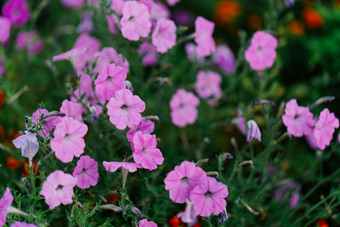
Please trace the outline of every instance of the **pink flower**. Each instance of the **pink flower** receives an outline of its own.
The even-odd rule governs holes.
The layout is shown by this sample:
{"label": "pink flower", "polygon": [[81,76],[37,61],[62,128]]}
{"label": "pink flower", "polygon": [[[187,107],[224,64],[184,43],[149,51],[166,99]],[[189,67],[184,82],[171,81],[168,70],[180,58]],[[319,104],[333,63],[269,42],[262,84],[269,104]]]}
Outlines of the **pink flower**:
{"label": "pink flower", "polygon": [[184,223],[188,224],[190,226],[194,226],[198,221],[197,217],[198,215],[198,214],[194,207],[194,204],[187,200],[186,201],[186,207],[184,211],[177,214],[177,217],[181,218],[181,221]]}
{"label": "pink flower", "polygon": [[4,226],[6,223],[6,218],[8,211],[9,208],[14,199],[13,196],[10,191],[8,187],[6,187],[6,189],[3,195],[3,196],[0,201],[0,226]]}
{"label": "pink flower", "polygon": [[80,8],[84,6],[84,0],[61,0],[62,5],[67,8],[74,9]]}
{"label": "pink flower", "polygon": [[25,0],[8,0],[6,4],[2,7],[3,16],[9,19],[13,25],[18,26],[20,26],[24,24],[29,20],[30,16],[30,12]]}
{"label": "pink flower", "polygon": [[165,189],[170,191],[170,199],[176,203],[183,203],[189,198],[189,194],[191,190],[199,184],[202,179],[206,177],[206,173],[199,167],[196,166],[195,163],[184,161],[180,166],[176,166],[174,170],[168,173],[167,177],[164,180],[165,185]]}
{"label": "pink flower", "polygon": [[195,22],[195,41],[197,44],[197,51],[199,55],[204,56],[208,56],[215,51],[215,42],[212,36],[213,35],[214,27],[214,23],[202,17],[198,17]]}
{"label": "pink flower", "polygon": [[187,125],[188,124],[192,124],[196,121],[198,113],[197,108],[199,104],[199,100],[193,93],[189,92],[187,92],[183,89],[178,89],[176,93],[173,96],[170,102],[171,114],[171,116],[173,124],[179,127],[183,127]]}
{"label": "pink flower", "polygon": [[[43,137],[47,136],[52,129],[56,127],[56,126],[61,120],[61,118],[57,116],[48,116],[49,114],[48,110],[44,109],[39,109],[33,113],[31,118],[33,122],[33,123],[37,124],[38,120],[42,115],[44,116],[42,122],[43,129],[44,133],[40,131],[39,134],[39,135]],[[44,134],[45,132],[45,135]]]}
{"label": "pink flower", "polygon": [[199,64],[203,64],[205,60],[202,56],[198,54],[197,47],[196,45],[192,43],[188,43],[187,45],[186,43],[185,49],[187,56],[187,57],[189,60],[189,61],[193,62],[197,61]]}
{"label": "pink flower", "polygon": [[260,71],[264,70],[264,69],[272,67],[273,64],[275,60],[276,56],[277,39],[268,33],[261,31],[257,31],[252,38],[250,46],[248,48],[245,53],[245,57],[248,62],[253,70]]}
{"label": "pink flower", "polygon": [[140,37],[144,38],[147,37],[150,32],[151,28],[151,17],[147,7],[143,4],[135,1],[127,1],[124,5],[122,15],[123,13],[123,16],[120,22],[122,34],[124,37],[130,40],[136,41],[140,39]]}
{"label": "pink flower", "polygon": [[127,73],[129,70],[129,62],[120,54],[113,48],[111,47],[106,47],[101,50],[101,51],[96,53],[95,56],[98,57],[97,63],[95,69],[94,68],[94,73],[100,73],[108,64],[112,64],[113,63],[117,66],[119,66],[125,69],[126,69]]}
{"label": "pink flower", "polygon": [[115,125],[118,129],[123,130],[127,127],[132,128],[138,125],[143,117],[139,114],[145,110],[145,103],[137,96],[132,94],[130,90],[123,88],[115,93],[114,97],[112,97],[107,105],[108,110],[108,114],[110,117],[110,122]]}
{"label": "pink flower", "polygon": [[43,50],[44,46],[44,42],[42,41],[37,33],[33,31],[29,32],[19,32],[18,36],[17,34],[16,44],[16,48],[20,51],[24,50],[22,49],[27,49],[28,54],[31,56],[39,53]]}
{"label": "pink flower", "polygon": [[130,129],[127,133],[127,138],[130,143],[131,143],[134,136],[137,132],[140,132],[144,134],[151,134],[154,130],[155,123],[150,120],[145,118],[142,118],[142,119],[138,125],[138,126],[135,127]]}
{"label": "pink flower", "polygon": [[84,11],[81,16],[81,23],[78,25],[77,30],[80,33],[89,33],[93,31],[94,27],[94,25],[92,21],[92,12],[90,11]]}
{"label": "pink flower", "polygon": [[33,224],[29,224],[22,222],[18,222],[18,221],[13,223],[9,226],[12,227],[37,227],[37,226]]}
{"label": "pink flower", "polygon": [[254,120],[249,120],[247,123],[248,129],[247,138],[247,142],[249,142],[253,140],[254,139],[259,140],[257,141],[261,142],[261,133],[259,128],[257,124]]}
{"label": "pink flower", "polygon": [[286,127],[287,127],[288,133],[296,137],[301,137],[301,136],[310,134],[312,132],[313,122],[314,124],[313,116],[308,107],[304,107],[298,106],[296,99],[292,99],[286,104],[285,113],[282,117],[283,122]]}
{"label": "pink flower", "polygon": [[61,114],[62,113],[65,113],[65,116],[68,117],[74,118],[75,120],[82,121],[82,115],[84,111],[84,110],[83,106],[79,103],[74,102],[72,101],[64,100],[60,109]]}
{"label": "pink flower", "polygon": [[123,11],[124,3],[125,5],[125,0],[113,0],[115,1],[111,1],[111,7],[109,7],[117,13],[117,14],[121,15]]}
{"label": "pink flower", "polygon": [[47,205],[48,204],[50,209],[53,209],[61,204],[65,205],[73,203],[72,199],[74,192],[73,194],[73,189],[77,182],[77,180],[71,175],[59,170],[56,170],[49,175],[46,180],[43,184],[40,194],[45,197],[45,201]]}
{"label": "pink flower", "polygon": [[163,53],[165,53],[170,49],[176,44],[176,27],[175,23],[171,20],[162,18],[163,19],[158,20],[157,23],[156,27],[152,35],[152,42],[158,52]]}
{"label": "pink flower", "polygon": [[227,186],[222,183],[218,182],[215,178],[211,177],[205,177],[190,193],[190,199],[194,204],[196,210],[200,216],[207,217],[212,213],[216,215],[223,212],[225,209],[227,204],[225,198],[229,195]]}
{"label": "pink flower", "polygon": [[143,134],[142,132],[138,132],[134,135],[133,140],[133,158],[136,163],[141,165],[143,168],[148,169],[151,171],[157,169],[157,165],[161,165],[162,164],[164,160],[163,156],[161,152],[157,147],[156,135]]}
{"label": "pink flower", "polygon": [[168,18],[170,17],[170,13],[167,7],[163,4],[159,2],[157,2],[153,0],[141,0],[140,2],[147,6],[149,10],[149,12],[153,21],[157,21],[163,18]]}
{"label": "pink flower", "polygon": [[137,168],[143,168],[140,165],[133,162],[108,162],[104,161],[103,164],[106,170],[106,171],[111,172],[116,172],[119,168],[123,168],[128,170],[128,171],[132,173],[137,171]]}
{"label": "pink flower", "polygon": [[61,161],[65,163],[72,161],[74,156],[79,157],[84,151],[85,143],[83,138],[87,132],[88,128],[86,124],[80,122],[72,118],[64,117],[60,123],[58,123],[54,132],[54,137],[50,143],[52,151],[54,151],[57,158]]}
{"label": "pink flower", "polygon": [[179,2],[181,1],[179,0],[167,0],[167,3],[171,6],[173,6]]}
{"label": "pink flower", "polygon": [[142,62],[143,66],[151,66],[157,64],[158,60],[158,55],[156,50],[154,46],[150,44],[146,41],[140,45],[140,46],[137,52],[140,55],[144,55]]}
{"label": "pink flower", "polygon": [[223,70],[226,74],[234,73],[234,72],[236,68],[236,62],[235,57],[233,53],[229,48],[227,45],[223,44],[218,46],[217,46],[216,50],[213,54],[213,60],[212,58],[213,63]]}
{"label": "pink flower", "polygon": [[109,32],[113,34],[116,34],[117,33],[116,29],[116,26],[120,25],[119,24],[119,17],[115,14],[111,13],[113,14],[106,15],[105,17],[108,24]]}
{"label": "pink flower", "polygon": [[139,220],[138,225],[140,227],[156,227],[158,226],[155,222],[151,221],[146,220],[148,219],[144,219],[140,221]]}
{"label": "pink flower", "polygon": [[241,110],[239,108],[238,111],[238,117],[233,119],[232,122],[232,123],[236,125],[240,132],[244,135],[246,135],[245,119],[244,118]]}
{"label": "pink flower", "polygon": [[10,36],[10,32],[11,24],[10,20],[4,17],[0,17],[0,42],[7,42]]}
{"label": "pink flower", "polygon": [[334,113],[330,113],[330,111],[326,107],[320,114],[319,119],[316,124],[316,126],[313,133],[316,140],[317,146],[322,150],[326,149],[324,148],[329,145],[335,131],[335,129],[339,127],[339,120],[335,117]]}
{"label": "pink flower", "polygon": [[125,86],[125,82],[124,82],[127,77],[127,73],[126,69],[123,68],[114,64],[107,64],[101,72],[95,82],[96,94],[102,97],[103,99],[108,100],[119,90],[123,89]]}
{"label": "pink flower", "polygon": [[202,70],[198,72],[196,84],[195,85],[197,94],[202,98],[207,99],[210,105],[215,104],[217,100],[221,97],[222,97],[222,91],[220,87],[220,85],[222,81],[221,76],[217,73],[212,71],[208,71],[206,72]]}
{"label": "pink flower", "polygon": [[78,160],[77,165],[74,170],[72,175],[77,181],[77,186],[82,189],[84,189],[97,185],[99,176],[98,171],[98,163],[93,159],[89,157],[91,156],[80,156],[82,157]]}

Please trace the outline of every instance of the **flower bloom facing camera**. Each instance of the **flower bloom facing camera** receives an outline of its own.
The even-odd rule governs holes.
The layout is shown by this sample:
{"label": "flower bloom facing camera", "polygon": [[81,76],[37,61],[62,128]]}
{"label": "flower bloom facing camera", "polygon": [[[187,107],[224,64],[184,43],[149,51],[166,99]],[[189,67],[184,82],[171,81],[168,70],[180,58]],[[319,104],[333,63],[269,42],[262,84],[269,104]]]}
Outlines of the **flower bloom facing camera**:
{"label": "flower bloom facing camera", "polygon": [[4,4],[2,8],[3,16],[9,19],[14,26],[19,26],[23,25],[29,20],[30,16],[30,12],[26,2],[26,0],[10,0],[5,4]]}
{"label": "flower bloom facing camera", "polygon": [[206,71],[208,72],[203,71],[199,71],[197,75],[197,79],[195,85],[197,94],[202,98],[207,99],[209,104],[213,105],[222,95],[222,91],[220,87],[220,85],[222,81],[221,77],[218,73],[211,71]]}
{"label": "flower bloom facing camera", "polygon": [[165,53],[170,49],[176,44],[176,27],[175,23],[171,20],[162,18],[163,19],[158,20],[157,23],[156,27],[152,35],[152,42],[158,52],[163,53]]}
{"label": "flower bloom facing camera", "polygon": [[81,156],[81,158],[79,159],[72,175],[77,181],[77,186],[82,189],[85,189],[90,187],[91,186],[95,186],[98,182],[99,175],[98,172],[98,163],[93,159],[89,157],[91,156]]}

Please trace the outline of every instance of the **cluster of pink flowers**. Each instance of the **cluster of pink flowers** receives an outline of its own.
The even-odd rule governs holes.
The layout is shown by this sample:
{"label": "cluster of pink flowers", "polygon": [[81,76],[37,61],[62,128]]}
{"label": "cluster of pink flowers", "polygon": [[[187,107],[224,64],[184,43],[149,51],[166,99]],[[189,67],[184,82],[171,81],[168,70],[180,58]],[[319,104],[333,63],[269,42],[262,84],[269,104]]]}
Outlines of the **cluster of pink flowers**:
{"label": "cluster of pink flowers", "polygon": [[44,46],[44,45],[43,41],[39,38],[39,36],[36,32],[32,31],[28,32],[20,32],[17,37],[16,42],[16,48],[20,51],[26,49],[28,54],[31,56],[37,54],[41,52]]}
{"label": "cluster of pink flowers", "polygon": [[297,100],[293,99],[286,103],[285,113],[282,117],[283,122],[287,129],[288,133],[296,137],[306,136],[307,140],[312,144],[317,146],[319,149],[324,150],[326,146],[328,146],[332,140],[335,129],[339,127],[339,120],[335,117],[334,113],[330,113],[327,107],[321,112],[319,116],[316,120],[308,107],[299,106],[296,101]]}
{"label": "cluster of pink flowers", "polygon": [[206,217],[210,216],[212,213],[216,215],[223,212],[227,206],[225,199],[228,195],[228,190],[227,186],[222,183],[217,181],[215,178],[207,176],[204,170],[196,166],[195,163],[185,161],[180,165],[175,167],[173,171],[169,172],[167,176],[164,180],[165,185],[165,189],[169,191],[170,199],[176,203],[183,203],[187,200],[193,203],[193,207],[196,211],[198,215]]}

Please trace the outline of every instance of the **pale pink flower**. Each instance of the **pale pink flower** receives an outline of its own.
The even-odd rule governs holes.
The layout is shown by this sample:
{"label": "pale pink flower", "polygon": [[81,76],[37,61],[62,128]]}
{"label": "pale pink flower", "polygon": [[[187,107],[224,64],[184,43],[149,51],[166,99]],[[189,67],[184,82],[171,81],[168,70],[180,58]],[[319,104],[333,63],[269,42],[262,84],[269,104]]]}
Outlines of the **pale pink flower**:
{"label": "pale pink flower", "polygon": [[81,23],[78,25],[77,30],[80,33],[89,33],[93,31],[94,27],[94,25],[92,21],[92,12],[90,11],[84,11],[81,16]]}
{"label": "pale pink flower", "polygon": [[43,50],[44,46],[44,44],[43,40],[39,37],[38,33],[34,32],[35,31],[32,31],[28,32],[19,32],[17,36],[16,43],[16,48],[20,51],[21,51],[25,48],[30,56],[35,55],[39,53]]}
{"label": "pale pink flower", "polygon": [[167,176],[164,180],[166,190],[170,191],[170,199],[176,203],[183,203],[189,198],[189,194],[191,190],[199,184],[202,179],[206,177],[206,173],[199,167],[198,167],[192,162],[185,161],[180,165],[175,167],[174,171],[169,172]]}
{"label": "pale pink flower", "polygon": [[259,128],[257,124],[254,120],[249,120],[247,123],[248,129],[247,138],[247,142],[249,142],[253,140],[254,139],[259,140],[257,141],[261,142],[261,133]]}
{"label": "pale pink flower", "polygon": [[132,173],[137,171],[137,168],[142,168],[141,165],[133,162],[108,162],[104,161],[103,164],[104,168],[105,166],[106,171],[111,172],[116,172],[119,168],[123,168],[128,170],[128,171]]}
{"label": "pale pink flower", "polygon": [[142,119],[138,125],[138,126],[135,127],[130,129],[127,133],[127,138],[130,143],[131,143],[134,136],[137,132],[140,132],[144,134],[151,134],[154,130],[154,126],[155,126],[154,122],[148,119],[144,118],[142,118]]}
{"label": "pale pink flower", "polygon": [[197,62],[202,65],[204,64],[205,60],[206,59],[202,56],[198,54],[197,47],[196,45],[192,43],[189,43],[185,45],[185,49],[187,56],[188,60],[192,62]]}
{"label": "pale pink flower", "polygon": [[124,5],[126,1],[124,0],[114,0],[112,1],[111,2],[111,6],[110,8],[120,15],[122,14]]}
{"label": "pale pink flower", "polygon": [[19,222],[17,221],[13,223],[9,226],[12,227],[37,227],[37,226],[33,224],[28,224],[23,222]]}
{"label": "pale pink flower", "polygon": [[0,42],[7,42],[10,36],[10,32],[11,24],[10,20],[4,17],[0,17]]}
{"label": "pale pink flower", "polygon": [[277,39],[268,33],[261,31],[257,31],[252,38],[250,46],[248,48],[245,53],[245,57],[248,62],[253,70],[260,71],[264,70],[264,69],[272,67],[273,64],[275,60],[276,56]]}
{"label": "pale pink flower", "polygon": [[177,39],[176,32],[176,27],[175,23],[171,20],[162,18],[163,19],[158,20],[154,31],[152,35],[152,42],[158,52],[163,53],[167,52],[170,49],[176,44],[176,37]]}
{"label": "pale pink flower", "polygon": [[227,45],[223,44],[222,44],[218,46],[217,45],[216,50],[213,54],[213,60],[212,58],[213,63],[223,70],[226,74],[234,73],[234,72],[236,68],[236,60],[234,55]]}
{"label": "pale pink flower", "polygon": [[96,53],[95,56],[95,57],[99,57],[98,58],[95,69],[94,68],[94,73],[100,73],[108,64],[112,64],[112,63],[125,69],[126,69],[127,72],[129,72],[129,62],[120,54],[113,48],[111,47],[106,47],[101,50],[101,51]]}
{"label": "pale pink flower", "polygon": [[185,91],[184,89],[178,89],[176,93],[173,96],[170,102],[171,114],[171,116],[173,124],[179,127],[183,127],[187,125],[188,124],[192,124],[196,121],[198,113],[197,107],[199,104],[199,100],[193,93]]}
{"label": "pale pink flower", "polygon": [[181,221],[184,223],[188,224],[190,226],[194,226],[198,221],[197,217],[198,215],[198,214],[194,207],[194,204],[188,200],[186,200],[186,207],[184,211],[177,214],[177,217],[181,218]]}
{"label": "pale pink flower", "polygon": [[136,163],[141,165],[143,168],[148,169],[151,171],[157,169],[157,165],[161,165],[162,164],[164,160],[163,156],[161,152],[157,147],[156,135],[144,134],[142,132],[138,132],[134,135],[133,140],[133,158]]}
{"label": "pale pink flower", "polygon": [[19,149],[20,148],[23,156],[29,159],[30,160],[32,160],[38,151],[39,149],[39,143],[35,134],[36,133],[31,133],[28,131],[26,131],[25,134],[20,136],[14,140],[13,141],[14,146]]}
{"label": "pale pink flower", "polygon": [[77,163],[77,165],[74,170],[72,175],[77,181],[77,186],[82,189],[86,189],[90,187],[90,186],[94,186],[97,185],[99,176],[98,171],[98,163],[93,159],[89,156],[81,156]]}
{"label": "pale pink flower", "polygon": [[26,0],[8,0],[6,4],[4,4],[2,8],[3,16],[9,19],[14,26],[19,26],[23,25],[29,20],[30,16],[30,11],[27,5]]}
{"label": "pale pink flower", "polygon": [[87,132],[88,128],[87,125],[72,118],[64,117],[60,123],[58,123],[54,132],[54,137],[50,143],[52,151],[54,151],[57,158],[61,161],[65,163],[72,161],[74,156],[79,157],[84,151],[85,143],[83,138]]}
{"label": "pale pink flower", "polygon": [[61,204],[65,205],[70,204],[73,202],[72,198],[74,194],[73,191],[74,186],[76,185],[77,181],[72,175],[65,173],[64,172],[60,170],[56,170],[49,175],[46,180],[43,184],[40,194],[45,197],[45,201],[47,205],[48,204],[50,209],[53,209]]}
{"label": "pale pink flower", "polygon": [[173,6],[182,0],[167,0],[167,3],[171,6]]}
{"label": "pale pink flower", "polygon": [[334,113],[330,113],[330,111],[326,107],[320,114],[320,115],[313,133],[317,144],[320,149],[324,151],[325,147],[329,145],[331,140],[332,140],[335,129],[339,127],[339,122],[338,118],[335,117]]}
{"label": "pale pink flower", "polygon": [[206,72],[202,70],[198,72],[197,77],[196,83],[195,85],[197,94],[202,98],[207,99],[209,104],[215,104],[218,99],[222,97],[222,90],[220,86],[222,81],[221,76],[217,73],[212,71],[208,71]]}
{"label": "pale pink flower", "polygon": [[84,0],[61,0],[62,5],[67,8],[73,9],[77,9],[83,7],[84,5]]}
{"label": "pale pink flower", "polygon": [[9,208],[14,199],[12,194],[11,193],[9,188],[7,186],[6,189],[3,195],[3,196],[0,201],[0,226],[4,226],[6,223],[6,219],[8,211]]}
{"label": "pale pink flower", "polygon": [[195,22],[195,41],[197,44],[197,51],[199,55],[204,56],[208,56],[215,51],[215,42],[212,36],[214,31],[214,26],[216,25],[212,22],[202,17],[198,17]]}
{"label": "pale pink flower", "polygon": [[170,17],[170,13],[167,7],[163,4],[159,2],[152,0],[141,0],[140,2],[147,6],[148,9],[151,16],[152,22],[152,27],[154,27],[155,23],[156,22],[161,19],[164,18],[168,18]]}
{"label": "pale pink flower", "polygon": [[210,177],[205,177],[190,193],[190,200],[194,203],[194,207],[200,216],[207,217],[211,215],[212,213],[216,215],[223,212],[225,209],[227,204],[225,199],[229,194],[227,186],[221,182],[217,182],[216,178]]}
{"label": "pale pink flower", "polygon": [[79,103],[74,102],[72,101],[64,100],[60,109],[61,114],[62,113],[65,113],[65,116],[68,117],[74,118],[75,120],[82,121],[82,115],[84,111],[84,110],[83,106]]}
{"label": "pale pink flower", "polygon": [[156,227],[158,226],[155,222],[151,221],[146,220],[148,219],[144,219],[140,221],[139,220],[138,225],[140,227]]}
{"label": "pale pink flower", "polygon": [[236,126],[243,135],[246,135],[245,119],[243,116],[242,112],[239,108],[238,110],[238,116],[232,120],[232,123],[236,125]]}
{"label": "pale pink flower", "polygon": [[95,84],[96,94],[100,96],[105,100],[109,100],[117,91],[122,89],[125,88],[125,82],[124,82],[127,77],[127,73],[126,69],[123,68],[114,64],[108,64],[100,73],[94,84]]}
{"label": "pale pink flower", "polygon": [[127,127],[132,128],[138,125],[143,117],[139,114],[145,110],[145,103],[137,96],[132,94],[130,90],[123,88],[115,93],[114,97],[112,97],[107,105],[108,110],[108,114],[110,117],[110,122],[115,125],[118,129],[123,130]]}
{"label": "pale pink flower", "polygon": [[123,8],[123,13],[122,11],[123,16],[120,22],[122,34],[124,37],[130,40],[136,41],[140,39],[140,37],[144,38],[147,37],[150,32],[151,28],[151,17],[147,7],[143,4],[135,1],[126,1]]}
{"label": "pale pink flower", "polygon": [[146,41],[140,45],[140,46],[137,52],[139,55],[143,55],[144,56],[142,62],[143,66],[150,66],[154,65],[158,63],[158,54],[154,46],[150,44]]}
{"label": "pale pink flower", "polygon": [[296,99],[293,99],[286,103],[285,113],[282,117],[282,119],[284,124],[287,128],[288,133],[296,137],[302,137],[303,135],[307,135],[311,133],[313,129],[313,122],[314,124],[313,116],[308,107],[304,107],[298,106]]}

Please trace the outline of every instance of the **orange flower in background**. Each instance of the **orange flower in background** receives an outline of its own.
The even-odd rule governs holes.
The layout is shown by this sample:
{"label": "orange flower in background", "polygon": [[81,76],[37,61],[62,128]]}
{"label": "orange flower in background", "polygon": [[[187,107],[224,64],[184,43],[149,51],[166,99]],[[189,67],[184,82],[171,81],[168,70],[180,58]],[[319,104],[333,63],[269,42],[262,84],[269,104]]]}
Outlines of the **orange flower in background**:
{"label": "orange flower in background", "polygon": [[310,8],[306,8],[308,9],[304,9],[302,13],[303,18],[308,27],[314,29],[318,28],[323,25],[323,19],[321,15],[316,11]]}
{"label": "orange flower in background", "polygon": [[329,227],[329,225],[328,225],[326,220],[324,219],[322,219],[318,221],[316,225],[318,227]]}
{"label": "orange flower in background", "polygon": [[[23,172],[22,170],[22,175],[26,177],[28,174],[29,176],[29,163],[26,161],[24,165]],[[37,174],[35,175],[40,175],[40,170],[39,166],[37,169],[37,166],[35,162],[32,162],[33,168],[33,173]]]}
{"label": "orange flower in background", "polygon": [[289,32],[296,36],[300,36],[303,35],[305,30],[303,24],[301,22],[297,21],[293,20],[295,21],[293,21],[288,24],[288,28]]}
{"label": "orange flower in background", "polygon": [[21,161],[11,156],[10,156],[6,159],[6,163],[8,167],[8,168],[13,170],[16,169],[21,166]]}
{"label": "orange flower in background", "polygon": [[179,219],[177,216],[175,216],[169,220],[169,223],[171,227],[179,227],[181,223],[180,217]]}
{"label": "orange flower in background", "polygon": [[262,21],[261,17],[255,14],[251,14],[250,16],[249,14],[248,20],[250,27],[255,30],[261,30],[262,28]]}
{"label": "orange flower in background", "polygon": [[0,106],[1,108],[3,104],[5,99],[5,95],[6,95],[4,91],[2,90],[0,90]]}
{"label": "orange flower in background", "polygon": [[233,0],[221,0],[216,3],[214,14],[214,19],[217,24],[221,25],[225,24],[229,24],[233,22],[237,16],[239,16],[241,12],[241,7],[239,3]]}

